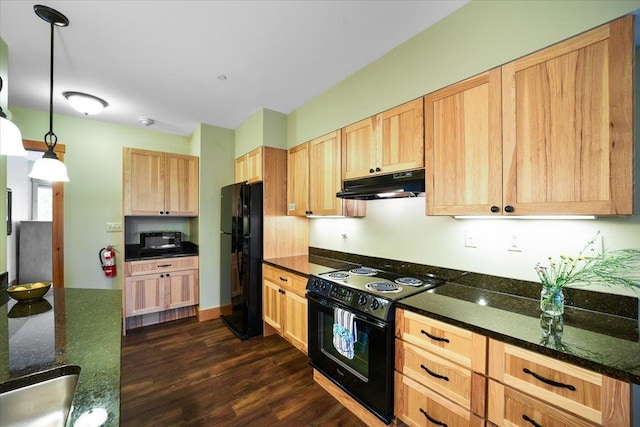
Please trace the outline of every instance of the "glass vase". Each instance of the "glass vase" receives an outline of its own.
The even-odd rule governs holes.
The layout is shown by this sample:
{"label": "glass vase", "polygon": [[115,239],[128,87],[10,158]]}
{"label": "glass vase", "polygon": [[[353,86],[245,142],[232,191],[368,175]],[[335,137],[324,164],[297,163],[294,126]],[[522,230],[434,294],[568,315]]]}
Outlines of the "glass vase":
{"label": "glass vase", "polygon": [[559,316],[563,315],[564,311],[564,296],[562,288],[549,288],[543,287],[540,296],[540,308],[543,313],[552,316]]}

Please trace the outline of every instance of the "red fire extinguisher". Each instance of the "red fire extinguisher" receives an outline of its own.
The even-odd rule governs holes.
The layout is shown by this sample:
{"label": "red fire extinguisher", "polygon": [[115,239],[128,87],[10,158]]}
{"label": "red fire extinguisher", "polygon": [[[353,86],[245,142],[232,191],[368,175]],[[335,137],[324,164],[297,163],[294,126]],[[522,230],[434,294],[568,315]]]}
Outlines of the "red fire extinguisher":
{"label": "red fire extinguisher", "polygon": [[114,277],[116,274],[116,251],[110,246],[105,247],[107,248],[102,248],[99,252],[100,261],[106,277]]}

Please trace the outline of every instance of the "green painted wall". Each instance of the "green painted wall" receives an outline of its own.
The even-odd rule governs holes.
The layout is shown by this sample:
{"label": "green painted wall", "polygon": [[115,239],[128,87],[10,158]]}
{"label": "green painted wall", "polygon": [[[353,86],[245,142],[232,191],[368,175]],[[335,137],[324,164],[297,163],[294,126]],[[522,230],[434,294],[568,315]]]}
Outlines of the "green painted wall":
{"label": "green painted wall", "polygon": [[287,149],[287,115],[282,113],[267,109],[261,109],[240,125],[235,131],[235,158],[239,157],[256,148],[263,145],[273,147]]}
{"label": "green painted wall", "polygon": [[194,242],[199,243],[200,257],[200,309],[220,307],[220,209],[221,187],[232,184],[234,180],[234,138],[235,134],[233,130],[202,124],[195,131],[192,137],[192,151],[199,151],[200,161],[200,197],[199,218],[193,220],[192,229],[199,230]]}
{"label": "green painted wall", "polygon": [[594,27],[640,8],[640,0],[545,0],[528,1],[500,0],[475,0],[357,72],[289,114],[288,129],[288,148],[294,146],[443,87],[497,66]]}
{"label": "green painted wall", "polygon": [[[67,166],[70,181],[64,184],[64,210],[65,286],[88,288],[122,288],[123,279],[122,275],[124,239],[123,233],[105,233],[106,222],[122,222],[122,150],[124,146],[185,154],[190,154],[190,138],[155,131],[145,128],[138,128],[109,124],[93,120],[54,114],[54,131],[58,137],[58,142],[66,146],[65,162]],[[21,131],[24,139],[41,140],[48,129],[48,113],[18,108],[12,108],[14,121]],[[115,278],[105,278],[98,261],[98,250],[110,244],[117,244],[119,272]]]}

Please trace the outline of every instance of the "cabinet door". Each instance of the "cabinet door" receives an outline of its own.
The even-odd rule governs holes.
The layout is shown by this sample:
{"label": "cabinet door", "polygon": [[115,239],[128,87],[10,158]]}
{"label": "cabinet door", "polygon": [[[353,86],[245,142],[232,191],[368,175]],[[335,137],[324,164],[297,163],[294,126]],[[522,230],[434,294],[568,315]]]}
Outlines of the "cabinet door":
{"label": "cabinet door", "polygon": [[307,302],[306,298],[300,296],[290,291],[286,291],[284,295],[285,306],[284,310],[283,333],[284,337],[292,343],[296,347],[307,354],[308,335],[307,328],[308,319],[307,318]]}
{"label": "cabinet door", "polygon": [[199,189],[199,157],[165,153],[165,215],[180,216],[197,216],[199,208],[198,203],[199,197],[198,193]]}
{"label": "cabinet door", "polygon": [[424,131],[423,108],[423,99],[420,98],[381,113],[381,125],[382,129],[376,167],[380,167],[380,172],[385,174],[405,170],[420,168],[424,166]]}
{"label": "cabinet door", "polygon": [[632,16],[628,16],[503,66],[503,93],[504,159],[503,180],[505,184],[504,205],[513,207],[513,214],[632,214],[633,80],[634,32]]}
{"label": "cabinet door", "polygon": [[288,151],[287,168],[287,215],[300,216],[305,216],[310,213],[309,204],[309,143],[304,143],[293,148]]}
{"label": "cabinet door", "polygon": [[152,274],[143,276],[129,277],[125,277],[125,314],[127,317],[157,312],[165,310],[164,281],[163,274]]}
{"label": "cabinet door", "polygon": [[166,309],[171,309],[196,305],[199,303],[198,284],[198,270],[186,270],[174,272],[164,274],[165,284],[164,283],[165,297],[165,305]]}
{"label": "cabinet door", "polygon": [[368,176],[376,172],[377,152],[380,128],[378,125],[379,120],[379,116],[374,116],[348,126],[342,129],[342,180]]}
{"label": "cabinet door", "polygon": [[279,286],[268,280],[263,280],[263,321],[271,326],[280,334],[282,334],[282,310],[283,312],[281,296],[283,292]]}
{"label": "cabinet door", "polygon": [[315,139],[309,142],[309,192],[310,208],[314,215],[342,215],[342,199],[337,199],[336,194],[341,188],[341,133],[336,131]]}
{"label": "cabinet door", "polygon": [[426,196],[426,210],[428,215],[440,215],[491,214],[500,215],[502,211],[502,172],[501,99],[501,69],[495,69],[425,96]]}
{"label": "cabinet door", "polygon": [[262,146],[253,150],[246,155],[246,181],[250,183],[259,182],[263,180],[262,171],[263,162],[262,153],[263,155]]}
{"label": "cabinet door", "polygon": [[129,148],[125,147],[123,151],[123,205],[124,215],[138,215],[155,216],[164,214],[165,181],[164,170],[164,153],[154,151]]}
{"label": "cabinet door", "polygon": [[243,155],[235,160],[235,183],[240,183],[246,181],[246,156]]}

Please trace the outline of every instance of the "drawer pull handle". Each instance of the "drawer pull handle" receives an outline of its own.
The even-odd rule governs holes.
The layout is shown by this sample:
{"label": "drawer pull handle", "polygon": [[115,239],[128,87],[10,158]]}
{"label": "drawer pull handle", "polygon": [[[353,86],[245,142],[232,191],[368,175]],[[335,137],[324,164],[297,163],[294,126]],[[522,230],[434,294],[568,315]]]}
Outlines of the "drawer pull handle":
{"label": "drawer pull handle", "polygon": [[561,383],[544,377],[539,375],[532,371],[527,368],[523,368],[523,372],[527,374],[531,375],[538,380],[552,386],[564,388],[566,388],[572,391],[576,390],[575,386],[568,384]]}
{"label": "drawer pull handle", "polygon": [[279,276],[279,279],[282,281],[287,282],[288,280],[288,279],[281,276]]}
{"label": "drawer pull handle", "polygon": [[530,423],[535,427],[542,427],[542,425],[538,423],[526,415],[523,415],[522,418]]}
{"label": "drawer pull handle", "polygon": [[173,264],[160,264],[162,265],[157,265],[158,268],[162,268],[169,267]]}
{"label": "drawer pull handle", "polygon": [[424,370],[430,375],[438,379],[442,379],[446,381],[449,381],[449,378],[446,376],[438,374],[432,371],[422,364],[419,366]]}
{"label": "drawer pull handle", "polygon": [[431,417],[424,409],[420,408],[420,412],[432,423],[439,426],[446,427],[447,427],[447,424],[439,421]]}
{"label": "drawer pull handle", "polygon": [[450,342],[449,339],[445,338],[438,337],[430,334],[424,330],[421,330],[421,333],[425,335],[429,338],[433,340],[443,342],[448,343]]}

